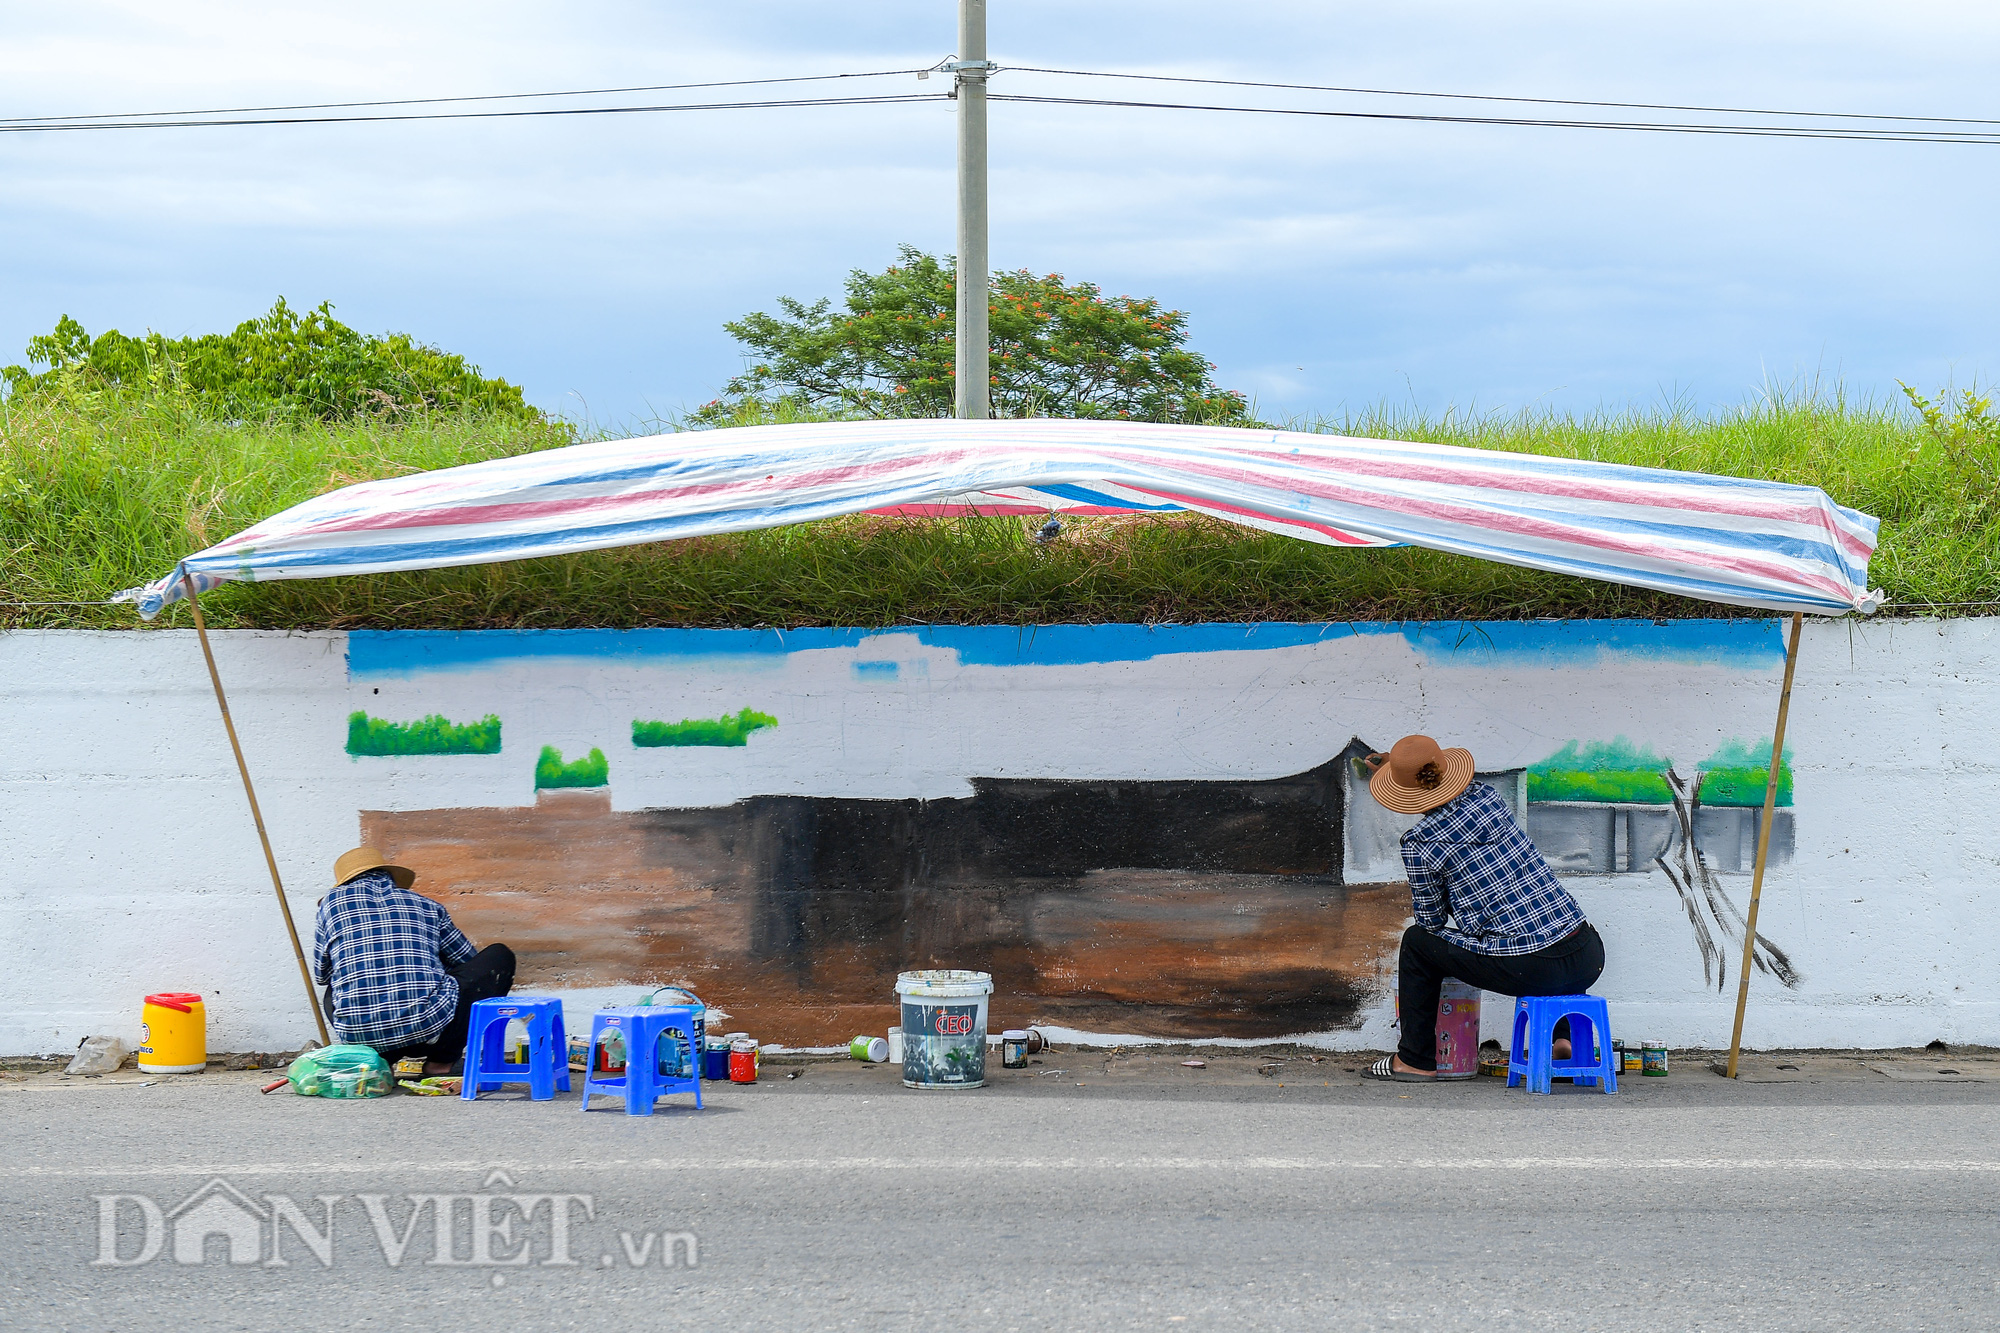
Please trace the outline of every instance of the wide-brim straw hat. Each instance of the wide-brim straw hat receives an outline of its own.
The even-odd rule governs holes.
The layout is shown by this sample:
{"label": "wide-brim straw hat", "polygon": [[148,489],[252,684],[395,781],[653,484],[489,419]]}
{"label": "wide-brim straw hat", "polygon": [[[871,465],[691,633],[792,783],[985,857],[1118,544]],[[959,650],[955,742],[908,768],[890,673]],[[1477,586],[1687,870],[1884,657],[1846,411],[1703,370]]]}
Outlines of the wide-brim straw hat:
{"label": "wide-brim straw hat", "polygon": [[1406,814],[1420,814],[1437,808],[1462,795],[1474,777],[1474,757],[1464,748],[1442,748],[1429,736],[1411,735],[1398,740],[1370,780],[1372,798],[1387,809]]}
{"label": "wide-brim straw hat", "polygon": [[336,861],[334,869],[334,885],[337,887],[368,871],[378,869],[386,870],[397,885],[405,889],[411,888],[416,878],[415,872],[393,863],[377,848],[370,846],[360,846],[343,853]]}

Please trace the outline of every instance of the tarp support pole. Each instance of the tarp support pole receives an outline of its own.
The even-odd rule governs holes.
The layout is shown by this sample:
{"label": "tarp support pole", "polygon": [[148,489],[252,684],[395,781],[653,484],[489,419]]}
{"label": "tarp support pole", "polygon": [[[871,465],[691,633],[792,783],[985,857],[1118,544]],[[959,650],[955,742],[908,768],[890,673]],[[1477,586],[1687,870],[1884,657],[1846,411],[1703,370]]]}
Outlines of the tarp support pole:
{"label": "tarp support pole", "polygon": [[196,591],[190,574],[183,568],[182,574],[186,595],[227,736],[240,774],[280,909],[317,1027],[322,1045],[331,1045],[331,1040],[303,951],[247,765],[230,712],[207,634]]}
{"label": "tarp support pole", "polygon": [[1790,702],[1801,637],[1803,614],[1795,612],[1792,617],[1781,696],[1772,744],[1772,753],[1754,865],[1753,880],[1745,927],[1744,949],[1739,974],[1739,988],[1726,1073],[1732,1080],[1738,1076],[1738,1066],[1755,942],[1762,886],[1768,858]]}

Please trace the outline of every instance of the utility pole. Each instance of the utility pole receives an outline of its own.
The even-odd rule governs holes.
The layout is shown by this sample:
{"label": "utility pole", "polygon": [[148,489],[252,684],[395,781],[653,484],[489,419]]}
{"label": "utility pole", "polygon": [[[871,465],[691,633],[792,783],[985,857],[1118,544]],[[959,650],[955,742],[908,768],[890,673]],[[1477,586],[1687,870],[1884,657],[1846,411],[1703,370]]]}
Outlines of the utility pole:
{"label": "utility pole", "polygon": [[987,59],[986,0],[958,0],[958,57],[946,67],[954,72],[957,107],[957,226],[955,348],[956,417],[983,421],[990,416],[988,300],[989,296],[986,81],[994,66]]}

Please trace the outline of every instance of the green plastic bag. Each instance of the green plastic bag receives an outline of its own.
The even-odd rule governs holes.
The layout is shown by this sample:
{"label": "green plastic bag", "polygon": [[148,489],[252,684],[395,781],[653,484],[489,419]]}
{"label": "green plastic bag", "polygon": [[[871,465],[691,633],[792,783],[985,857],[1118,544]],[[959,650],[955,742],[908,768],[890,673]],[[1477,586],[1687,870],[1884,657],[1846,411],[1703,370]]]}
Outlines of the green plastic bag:
{"label": "green plastic bag", "polygon": [[373,1047],[357,1044],[338,1044],[304,1052],[289,1065],[286,1076],[297,1095],[335,1098],[363,1098],[389,1095],[395,1084],[389,1065]]}

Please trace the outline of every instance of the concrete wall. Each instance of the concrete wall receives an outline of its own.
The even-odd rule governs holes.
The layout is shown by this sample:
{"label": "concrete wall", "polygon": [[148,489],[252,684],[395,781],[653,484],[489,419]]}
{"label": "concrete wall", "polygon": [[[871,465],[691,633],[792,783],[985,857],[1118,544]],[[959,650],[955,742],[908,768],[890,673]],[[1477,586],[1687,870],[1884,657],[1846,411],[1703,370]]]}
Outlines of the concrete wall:
{"label": "concrete wall", "polygon": [[[476,939],[506,938],[524,952],[523,987],[589,1002],[686,975],[761,1035],[798,1044],[885,1025],[894,970],[942,962],[996,972],[995,1016],[1109,1035],[1260,1038],[1303,1033],[1336,1047],[1390,1045],[1388,984],[1408,893],[1393,882],[1395,823],[1369,801],[1347,756],[1417,730],[1466,747],[1511,799],[1608,942],[1607,994],[1621,1033],[1689,1045],[1727,1042],[1749,875],[1731,769],[1769,737],[1783,657],[1778,621],[993,629],[216,635],[218,657],[303,934],[334,856],[367,835],[393,843]],[[95,1031],[135,1035],[143,993],[188,988],[208,997],[212,1050],[289,1048],[311,1033],[296,971],[192,635],[168,632],[0,634],[7,744],[1,762],[0,1053],[59,1052]],[[1765,894],[1746,1040],[1755,1047],[2000,1042],[2000,826],[2000,620],[1808,625],[1788,743],[1792,788]],[[351,755],[354,713],[392,722],[501,720],[497,753]],[[606,777],[581,787],[536,787],[542,749],[605,757]],[[1645,795],[1643,774],[1552,773],[1563,754],[1570,769],[1660,766],[1685,788],[1706,774],[1700,807]],[[742,743],[636,745],[633,723],[725,718],[740,726],[668,734]]]}

